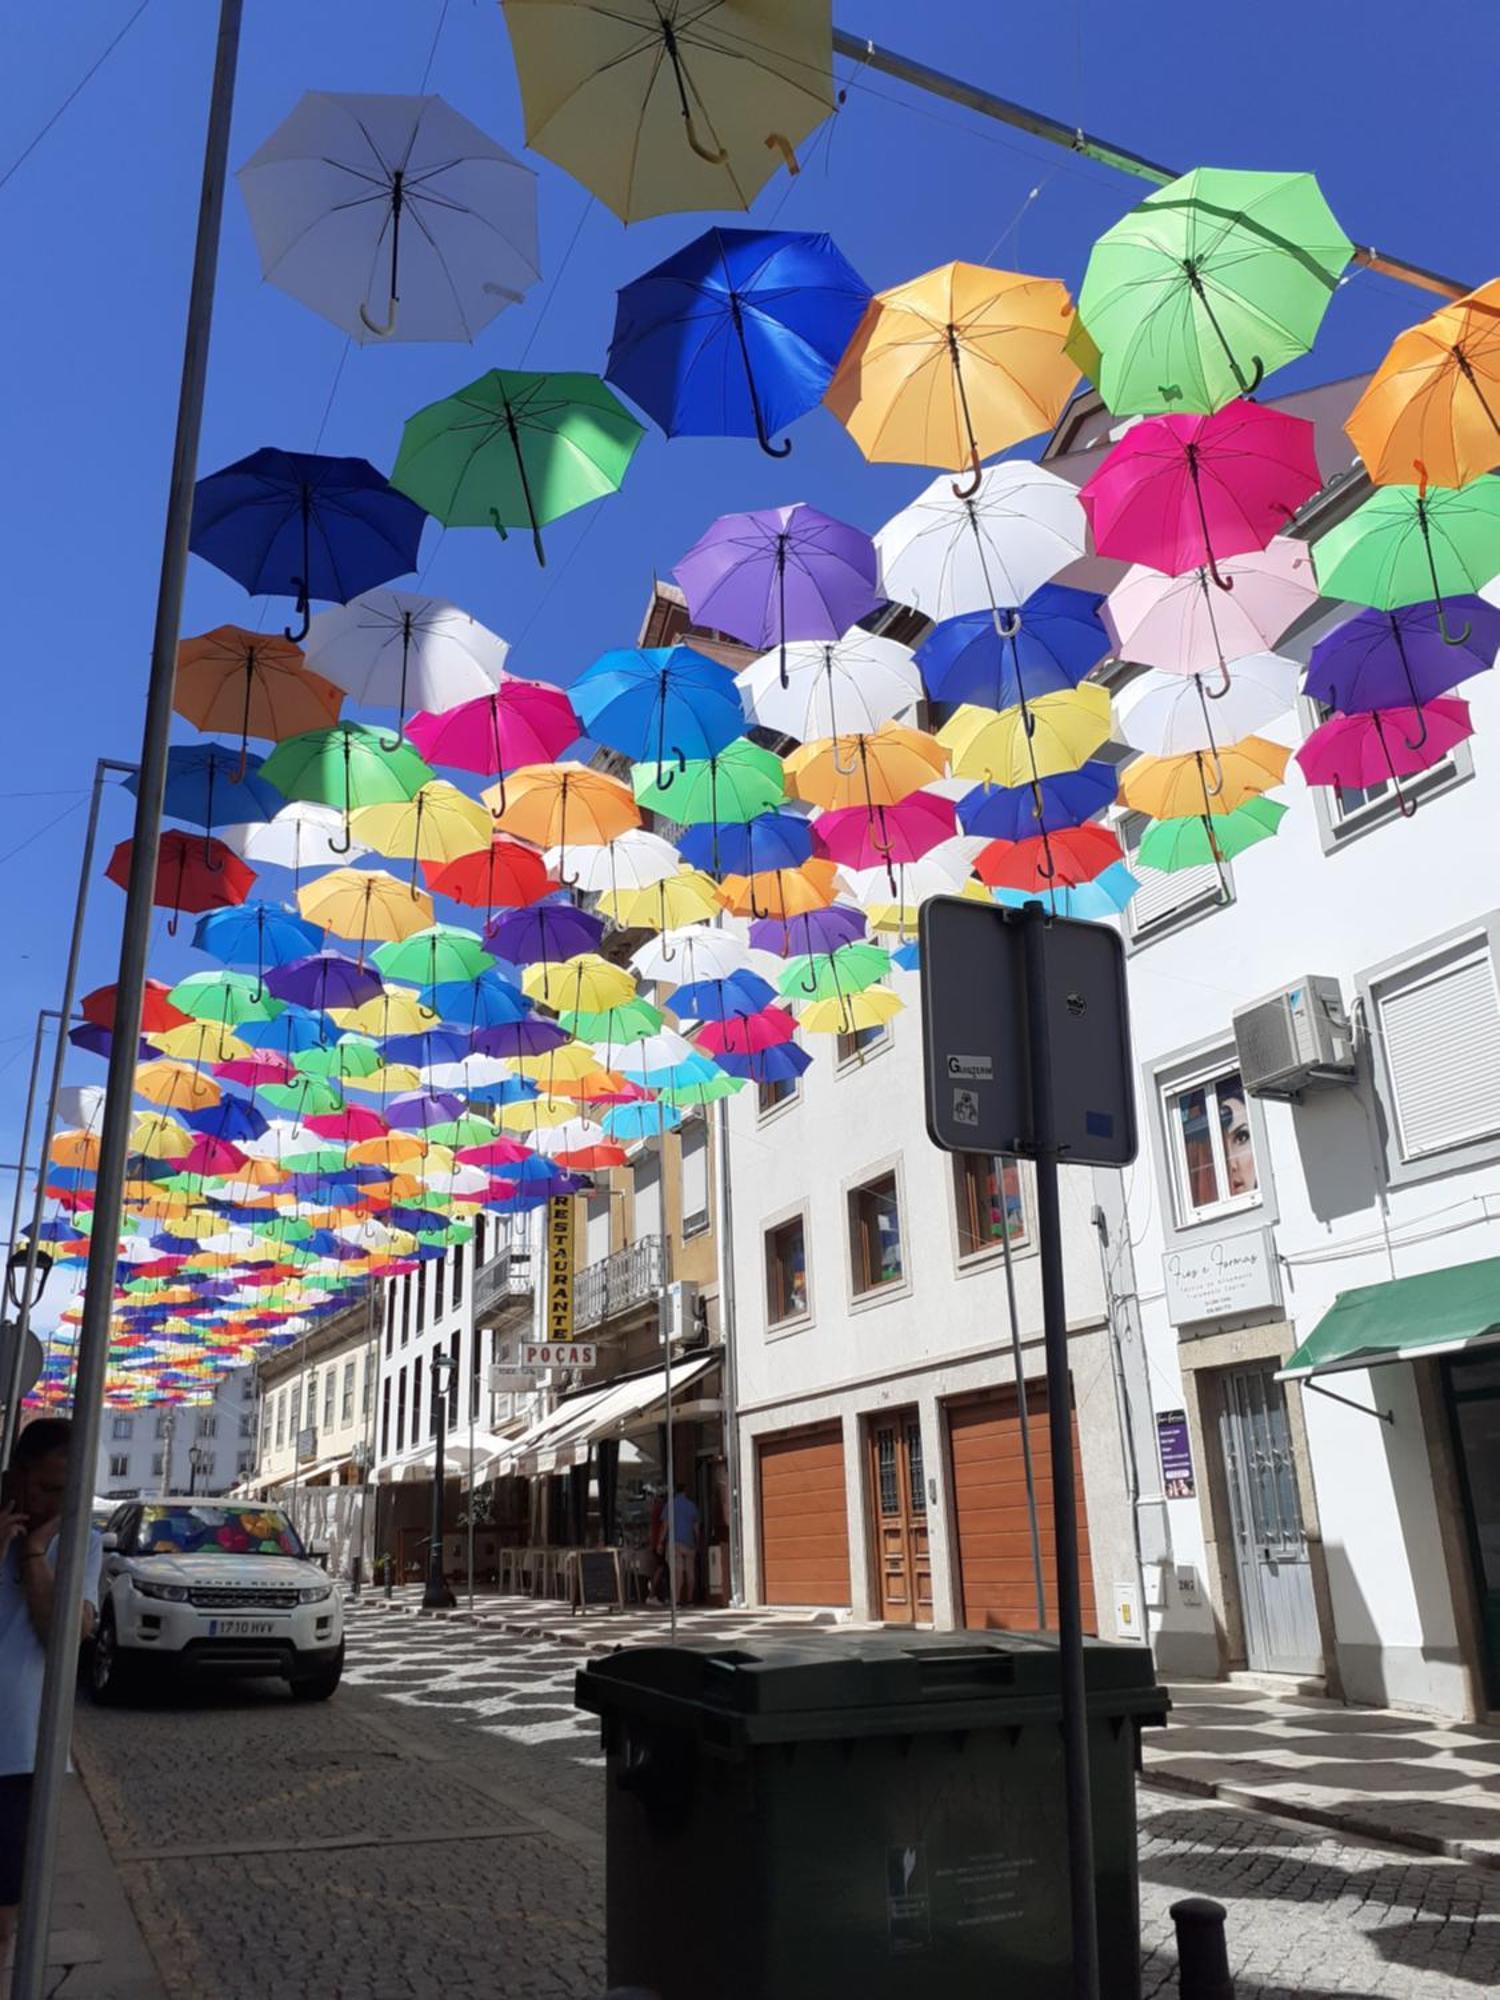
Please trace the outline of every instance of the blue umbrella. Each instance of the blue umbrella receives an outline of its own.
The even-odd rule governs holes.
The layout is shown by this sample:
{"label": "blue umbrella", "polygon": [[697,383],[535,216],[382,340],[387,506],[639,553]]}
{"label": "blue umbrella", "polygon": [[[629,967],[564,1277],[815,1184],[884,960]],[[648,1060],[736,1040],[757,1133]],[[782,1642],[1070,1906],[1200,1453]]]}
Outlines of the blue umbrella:
{"label": "blue umbrella", "polygon": [[713,758],[743,734],[746,722],[736,678],[729,669],[684,645],[660,648],[618,648],[604,654],[573,683],[568,692],[574,708],[591,737],[639,762],[655,756],[657,786],[664,789],[674,782],[676,773],[663,768],[668,754],[683,771],[689,761]]}
{"label": "blue umbrella", "polygon": [[475,1052],[502,1060],[514,1060],[520,1057],[542,1054],[558,1047],[571,1038],[557,1022],[549,1018],[532,1013],[520,1018],[483,1025],[475,1032],[472,1045]]}
{"label": "blue umbrella", "polygon": [[812,1057],[795,1042],[786,1042],[748,1053],[722,1052],[716,1059],[719,1067],[728,1075],[762,1084],[771,1084],[794,1080],[811,1066]]}
{"label": "blue umbrella", "polygon": [[529,1101],[540,1095],[539,1086],[526,1077],[514,1077],[500,1080],[490,1084],[466,1086],[466,1094],[471,1104],[484,1104],[498,1106]]}
{"label": "blue umbrella", "polygon": [[253,595],[293,595],[302,618],[301,630],[285,634],[296,642],[307,636],[312,598],[343,603],[365,591],[415,569],[426,512],[363,459],[295,453],[267,447],[197,481],[189,547],[236,580]]}
{"label": "blue umbrella", "polygon": [[997,888],[991,892],[997,901],[1017,908],[1032,902],[1044,902],[1052,915],[1085,919],[1099,919],[1118,915],[1139,889],[1141,883],[1124,862],[1116,862],[1105,868],[1093,881],[1077,885],[1052,888],[1045,891]]}
{"label": "blue umbrella", "polygon": [[1047,693],[1073,688],[1111,649],[1110,637],[1098,613],[1104,600],[1100,594],[1047,582],[1018,608],[969,612],[940,622],[925,638],[915,654],[930,696],[944,703],[969,703],[1002,711]]}
{"label": "blue umbrella", "polygon": [[336,1032],[322,1015],[310,1008],[287,1004],[273,1021],[246,1021],[236,1026],[235,1035],[253,1047],[284,1056],[289,1060],[302,1051],[325,1044],[333,1039]]}
{"label": "blue umbrella", "polygon": [[818,406],[872,294],[826,234],[715,227],[621,290],[606,376],[652,417],[667,435],[755,436],[768,455],[785,457],[791,441],[773,447],[769,434]]}
{"label": "blue umbrella", "polygon": [[420,989],[419,1003],[449,1024],[466,1028],[471,1032],[517,1024],[529,1019],[532,1009],[531,1001],[493,968],[471,981],[440,982]]}
{"label": "blue umbrella", "polygon": [[743,823],[711,821],[688,827],[676,842],[683,860],[715,874],[730,873],[747,874],[801,866],[813,853],[814,842],[811,820],[798,813],[772,810]]}
{"label": "blue umbrella", "polygon": [[966,834],[993,839],[1018,840],[1061,831],[1086,823],[1116,799],[1119,776],[1114,765],[1092,759],[1073,771],[1040,778],[1035,784],[1007,787],[978,785],[957,801],[957,817]]}
{"label": "blue umbrella", "polygon": [[908,939],[890,952],[892,964],[902,970],[915,971],[920,968],[920,945],[917,939]]}
{"label": "blue umbrella", "polygon": [[[258,775],[263,758],[222,743],[175,745],[169,749],[162,809],[165,818],[182,820],[211,834],[214,825],[266,822],[287,803],[278,789]],[[205,866],[213,873],[223,869],[205,840]],[[124,789],[135,795],[139,778],[133,773],[125,782]]]}
{"label": "blue umbrella", "polygon": [[193,945],[230,965],[254,965],[258,981],[267,967],[320,950],[324,942],[323,930],[280,905],[256,900],[243,905],[210,911],[200,918],[193,933]]}
{"label": "blue umbrella", "polygon": [[386,1037],[382,1045],[385,1062],[424,1068],[462,1060],[472,1052],[473,1045],[469,1034],[450,1027],[435,1027],[430,1030]]}
{"label": "blue umbrella", "polygon": [[601,1121],[604,1129],[612,1140],[625,1144],[656,1137],[664,1130],[671,1130],[681,1123],[685,1114],[680,1109],[659,1103],[636,1102],[609,1108]]}
{"label": "blue umbrella", "polygon": [[679,1018],[706,1021],[722,1021],[738,1015],[755,1013],[777,1000],[776,990],[755,972],[740,970],[719,979],[706,979],[675,987],[668,1004]]}
{"label": "blue umbrella", "polygon": [[199,1110],[180,1113],[182,1121],[188,1128],[225,1143],[232,1143],[244,1139],[257,1139],[268,1130],[267,1119],[250,1102],[231,1093],[226,1093],[217,1104]]}

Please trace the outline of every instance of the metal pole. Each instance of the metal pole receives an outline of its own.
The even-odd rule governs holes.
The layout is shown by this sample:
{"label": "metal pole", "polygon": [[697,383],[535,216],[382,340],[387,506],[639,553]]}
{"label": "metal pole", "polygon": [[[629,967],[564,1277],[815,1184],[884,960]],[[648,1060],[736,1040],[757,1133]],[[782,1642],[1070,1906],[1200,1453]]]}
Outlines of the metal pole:
{"label": "metal pole", "polygon": [[362,1469],[360,1500],[359,1568],[357,1574],[363,1576],[367,1535],[370,1549],[369,1575],[373,1585],[375,1573],[375,1537],[369,1533],[368,1509],[374,1470],[378,1394],[377,1371],[383,1314],[378,1308],[386,1304],[381,1280],[372,1277],[368,1281],[367,1301],[369,1334],[365,1358],[365,1379],[362,1392],[368,1399],[368,1409],[365,1413],[365,1460]]}
{"label": "metal pole", "polygon": [[446,1389],[439,1376],[450,1373],[450,1366],[439,1345],[433,1349],[430,1372],[434,1451],[434,1464],[427,1576],[421,1608],[425,1610],[450,1609],[456,1601],[447,1585],[443,1568],[446,1432]]}
{"label": "metal pole", "polygon": [[717,1149],[716,1224],[719,1288],[719,1328],[723,1357],[722,1361],[726,1464],[729,1590],[730,1605],[738,1609],[745,1603],[741,1501],[741,1461],[738,1423],[737,1330],[734,1263],[731,1141],[727,1099],[720,1099],[716,1123]]}
{"label": "metal pole", "polygon": [[1008,1307],[1012,1360],[1015,1379],[1031,1546],[1037,1630],[1047,1630],[1046,1593],[1027,1396],[1008,1216],[1005,1209],[1003,1175],[1006,1156],[1000,1156],[1001,1163],[1002,1250]]}
{"label": "metal pole", "polygon": [[[52,1017],[52,1010],[38,1010],[31,1066],[24,1112],[10,1228],[9,1250],[14,1249],[19,1229],[35,1100],[46,1021]],[[0,1451],[0,1465],[8,1466],[19,1422],[24,1355],[24,1344],[18,1332],[10,1377],[5,1387],[3,1447]],[[59,1021],[59,1035],[63,1034],[63,1024]]]}
{"label": "metal pole", "polygon": [[[835,28],[832,41],[835,52],[920,90],[1121,172],[1160,186],[1178,178],[1181,170],[1159,164],[1132,150],[1089,134],[1078,128],[888,49],[864,37]],[[1472,286],[1367,246],[1356,244],[1352,261],[1370,270],[1443,297],[1455,299],[1465,295]]]}
{"label": "metal pole", "polygon": [[1074,2000],[1099,2000],[1099,1964],[1095,1893],[1086,1682],[1084,1668],[1076,1498],[1073,1471],[1072,1412],[1050,1046],[1045,913],[1040,903],[1029,903],[1022,909],[1028,1058],[1031,1083],[1040,1266],[1042,1279],[1058,1613],[1058,1650],[1069,1858]]}
{"label": "metal pole", "polygon": [[474,1343],[480,1339],[479,1330],[475,1324],[472,1302],[473,1293],[471,1282],[469,1320],[470,1346],[467,1392],[468,1414],[468,1483],[467,1536],[468,1612],[472,1622],[474,1614],[475,1511],[476,1499],[475,1455],[475,1414],[478,1381]]}
{"label": "metal pole", "polygon": [[136,1059],[160,839],[160,823],[208,354],[243,0],[221,0],[210,99],[170,485],[145,713],[131,863],[116,991],[116,1009],[95,1190],[94,1220],[76,1359],[71,1446],[40,1718],[13,1982],[14,2000],[43,2000],[62,1782],[71,1732],[84,1583],[89,1550],[92,1492],[108,1353]]}
{"label": "metal pole", "polygon": [[5,1431],[0,1463],[8,1465],[19,1411],[19,1396],[14,1392],[18,1382],[20,1351],[29,1330],[34,1303],[33,1292],[46,1196],[46,1167],[56,1123],[58,1103],[69,1047],[66,1030],[72,1016],[105,773],[135,774],[136,766],[101,758],[96,762],[62,996],[58,1013],[58,1029],[52,1073],[42,1129],[39,1169],[34,1196],[18,1321],[17,1377],[6,1400]]}

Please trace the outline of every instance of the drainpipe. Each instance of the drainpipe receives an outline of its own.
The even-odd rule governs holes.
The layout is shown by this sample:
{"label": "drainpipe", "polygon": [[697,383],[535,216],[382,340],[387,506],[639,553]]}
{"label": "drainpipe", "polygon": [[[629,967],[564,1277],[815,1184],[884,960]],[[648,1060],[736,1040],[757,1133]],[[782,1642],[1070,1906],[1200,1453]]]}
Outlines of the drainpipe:
{"label": "drainpipe", "polygon": [[1096,1204],[1091,1212],[1099,1250],[1106,1305],[1106,1319],[1118,1425],[1123,1443],[1123,1462],[1129,1506],[1141,1643],[1149,1646],[1150,1622],[1140,1527],[1141,1481],[1129,1385],[1119,1329],[1118,1306],[1109,1261],[1109,1221],[1102,1206]]}

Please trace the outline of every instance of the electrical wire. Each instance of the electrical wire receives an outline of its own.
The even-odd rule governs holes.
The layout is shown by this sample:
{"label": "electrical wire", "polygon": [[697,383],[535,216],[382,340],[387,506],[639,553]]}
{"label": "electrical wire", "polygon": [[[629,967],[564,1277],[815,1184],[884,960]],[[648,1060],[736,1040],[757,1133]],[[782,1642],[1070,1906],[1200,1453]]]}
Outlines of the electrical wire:
{"label": "electrical wire", "polygon": [[138,6],[22,151],[0,175],[0,191],[8,182],[48,135],[112,54],[120,45],[149,6],[151,0],[141,0]]}

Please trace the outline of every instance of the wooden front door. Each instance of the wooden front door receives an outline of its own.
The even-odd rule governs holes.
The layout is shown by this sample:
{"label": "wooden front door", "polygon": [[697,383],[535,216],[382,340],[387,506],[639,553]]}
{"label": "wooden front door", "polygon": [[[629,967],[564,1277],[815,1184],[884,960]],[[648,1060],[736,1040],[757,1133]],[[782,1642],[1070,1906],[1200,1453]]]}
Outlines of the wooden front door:
{"label": "wooden front door", "polygon": [[871,1421],[868,1432],[872,1526],[879,1611],[882,1621],[896,1623],[930,1622],[932,1617],[931,1570],[927,1521],[927,1501],[919,1419],[914,1408]]}

